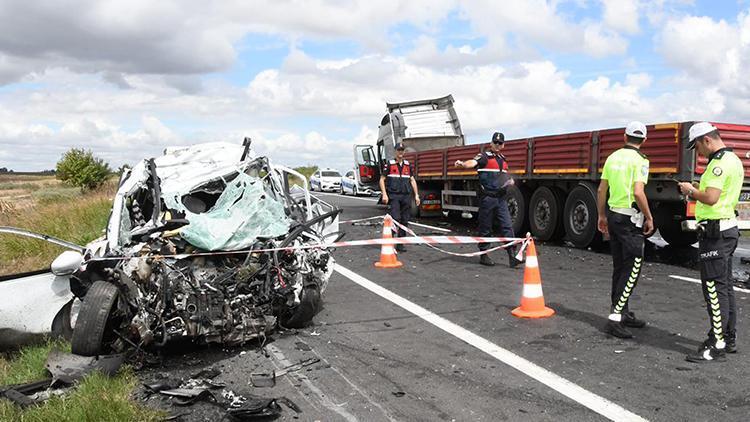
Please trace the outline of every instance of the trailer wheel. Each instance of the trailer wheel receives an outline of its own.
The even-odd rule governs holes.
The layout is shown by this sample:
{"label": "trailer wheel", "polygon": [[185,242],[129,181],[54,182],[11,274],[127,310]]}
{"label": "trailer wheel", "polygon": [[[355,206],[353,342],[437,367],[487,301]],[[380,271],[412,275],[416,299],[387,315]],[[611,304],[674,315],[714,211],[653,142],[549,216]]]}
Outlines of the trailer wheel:
{"label": "trailer wheel", "polygon": [[682,231],[681,223],[685,218],[682,202],[678,204],[664,204],[655,210],[655,223],[663,239],[672,246],[678,247],[682,247],[691,245],[697,241],[697,233],[689,231]]}
{"label": "trailer wheel", "polygon": [[565,203],[563,222],[567,238],[573,243],[575,247],[584,248],[603,241],[597,227],[598,213],[596,201],[591,190],[585,186],[577,186],[570,192]]}
{"label": "trailer wheel", "polygon": [[525,187],[513,185],[508,188],[506,198],[512,222],[513,233],[517,236],[523,236],[528,230],[528,212],[529,196],[528,191]]}
{"label": "trailer wheel", "polygon": [[83,356],[94,356],[109,353],[108,346],[116,339],[113,329],[119,325],[119,321],[114,317],[119,293],[117,286],[106,281],[98,280],[93,283],[81,304],[80,310],[73,331],[71,342],[71,349],[73,353]]}
{"label": "trailer wheel", "polygon": [[529,208],[529,223],[532,234],[540,240],[545,241],[552,239],[559,236],[562,226],[561,218],[562,216],[562,202],[560,193],[556,189],[543,186],[536,189],[531,198]]}

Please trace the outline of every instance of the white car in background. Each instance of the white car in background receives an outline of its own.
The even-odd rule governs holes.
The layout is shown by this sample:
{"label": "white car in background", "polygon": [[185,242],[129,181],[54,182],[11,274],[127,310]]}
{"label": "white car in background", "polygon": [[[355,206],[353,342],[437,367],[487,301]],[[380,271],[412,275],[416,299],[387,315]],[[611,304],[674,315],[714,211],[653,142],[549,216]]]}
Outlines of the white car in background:
{"label": "white car in background", "polygon": [[360,183],[355,170],[349,170],[341,179],[341,184],[340,193],[344,195],[349,194],[356,196],[359,195],[372,195],[378,191],[374,191],[370,187],[364,186]]}
{"label": "white car in background", "polygon": [[339,192],[340,190],[341,175],[336,169],[325,168],[327,169],[318,170],[310,177],[309,182],[311,191],[318,191]]}

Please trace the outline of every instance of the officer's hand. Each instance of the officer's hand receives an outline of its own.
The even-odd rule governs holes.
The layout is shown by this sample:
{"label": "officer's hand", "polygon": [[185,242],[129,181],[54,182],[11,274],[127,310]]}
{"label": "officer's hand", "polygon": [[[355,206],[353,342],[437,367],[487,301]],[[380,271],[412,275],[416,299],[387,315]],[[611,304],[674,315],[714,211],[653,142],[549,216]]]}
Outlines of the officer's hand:
{"label": "officer's hand", "polygon": [[693,185],[689,182],[680,182],[678,185],[681,193],[685,195],[686,195],[694,190],[694,189]]}
{"label": "officer's hand", "polygon": [[464,165],[463,161],[459,160],[455,160],[457,161],[455,162],[454,166],[459,168],[463,168],[463,163]]}
{"label": "officer's hand", "polygon": [[415,196],[415,200],[416,206],[420,206],[421,202],[420,198],[418,197],[420,196]]}
{"label": "officer's hand", "polygon": [[598,221],[598,229],[602,234],[607,235],[608,235],[608,224],[607,220],[605,216],[599,216]]}
{"label": "officer's hand", "polygon": [[651,218],[652,219],[647,219],[644,221],[643,228],[643,234],[647,236],[653,233],[655,229],[653,219]]}
{"label": "officer's hand", "polygon": [[382,199],[383,203],[387,205],[389,201],[389,199],[388,195],[384,193],[382,196]]}

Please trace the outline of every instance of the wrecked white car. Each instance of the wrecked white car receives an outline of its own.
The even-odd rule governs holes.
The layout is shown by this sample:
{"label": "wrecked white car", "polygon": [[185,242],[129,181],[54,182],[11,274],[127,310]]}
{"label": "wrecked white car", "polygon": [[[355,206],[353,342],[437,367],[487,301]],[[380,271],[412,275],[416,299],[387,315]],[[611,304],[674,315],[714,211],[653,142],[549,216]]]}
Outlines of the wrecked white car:
{"label": "wrecked white car", "polygon": [[89,356],[164,345],[172,339],[185,337],[206,343],[238,344],[264,336],[277,327],[297,328],[307,325],[321,308],[321,298],[334,267],[334,260],[325,245],[338,240],[338,209],[310,196],[306,186],[290,188],[289,176],[293,175],[305,185],[305,178],[294,170],[273,164],[265,157],[256,157],[247,138],[242,146],[223,143],[204,144],[167,150],[163,156],[142,161],[122,176],[104,237],[87,246],[83,255],[70,251],[78,268],[70,276],[70,289],[81,302],[71,340],[73,353]]}

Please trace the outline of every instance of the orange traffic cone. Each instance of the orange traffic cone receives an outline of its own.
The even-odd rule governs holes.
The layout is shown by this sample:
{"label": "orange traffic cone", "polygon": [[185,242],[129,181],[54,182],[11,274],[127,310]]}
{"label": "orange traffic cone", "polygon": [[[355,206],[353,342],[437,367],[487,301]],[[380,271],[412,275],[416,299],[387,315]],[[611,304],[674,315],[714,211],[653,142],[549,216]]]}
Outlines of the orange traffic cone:
{"label": "orange traffic cone", "polygon": [[553,309],[546,307],[544,301],[540,274],[535,246],[533,238],[528,245],[525,265],[523,291],[520,306],[511,311],[514,316],[524,318],[542,318],[552,316],[555,312]]}
{"label": "orange traffic cone", "polygon": [[[396,268],[400,267],[404,264],[397,260],[396,253],[395,254],[394,244],[390,243],[391,244],[382,244],[381,250],[380,261],[375,263],[375,266],[379,268]],[[391,215],[386,215],[383,226],[383,239],[392,239],[392,227],[393,225]]]}

